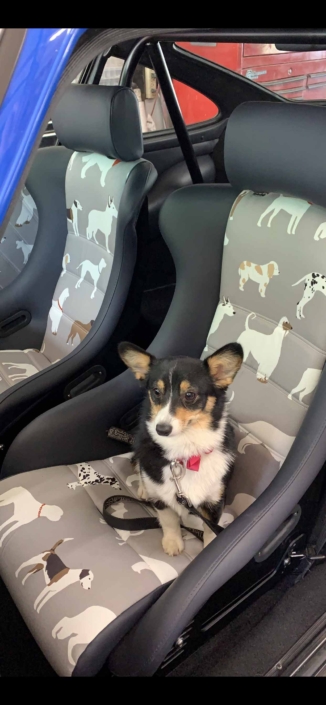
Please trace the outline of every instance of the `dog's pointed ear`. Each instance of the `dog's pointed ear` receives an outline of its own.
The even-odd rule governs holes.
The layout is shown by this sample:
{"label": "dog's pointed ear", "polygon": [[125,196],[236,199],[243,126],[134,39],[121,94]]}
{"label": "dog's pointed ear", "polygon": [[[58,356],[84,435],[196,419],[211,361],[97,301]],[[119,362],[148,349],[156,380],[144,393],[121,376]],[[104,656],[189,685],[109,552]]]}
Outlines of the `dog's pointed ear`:
{"label": "dog's pointed ear", "polygon": [[153,362],[156,358],[141,348],[128,342],[121,342],[118,346],[118,352],[121,358],[126,365],[128,367],[132,370],[137,380],[141,380],[145,379]]}
{"label": "dog's pointed ear", "polygon": [[241,366],[243,359],[243,350],[241,345],[237,343],[231,343],[224,346],[214,353],[205,359],[204,364],[208,369],[208,371],[215,385],[220,388],[224,388],[230,385]]}

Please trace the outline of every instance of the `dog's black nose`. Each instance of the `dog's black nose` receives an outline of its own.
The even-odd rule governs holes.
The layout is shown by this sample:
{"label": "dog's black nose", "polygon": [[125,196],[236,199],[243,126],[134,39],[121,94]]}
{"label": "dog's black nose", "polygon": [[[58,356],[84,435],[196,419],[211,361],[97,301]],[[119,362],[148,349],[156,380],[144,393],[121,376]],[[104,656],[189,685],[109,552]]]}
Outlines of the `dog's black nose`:
{"label": "dog's black nose", "polygon": [[166,436],[170,435],[171,431],[172,431],[172,427],[170,424],[164,423],[158,423],[156,426],[156,430],[159,435]]}

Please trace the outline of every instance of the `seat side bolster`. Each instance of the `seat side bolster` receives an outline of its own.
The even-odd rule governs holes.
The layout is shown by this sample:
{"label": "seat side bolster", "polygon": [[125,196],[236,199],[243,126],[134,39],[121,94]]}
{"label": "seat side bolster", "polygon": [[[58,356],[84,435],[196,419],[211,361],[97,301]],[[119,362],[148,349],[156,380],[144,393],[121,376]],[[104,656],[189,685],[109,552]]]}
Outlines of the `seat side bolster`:
{"label": "seat side bolster", "polygon": [[276,530],[288,517],[318,474],[325,461],[326,425],[326,375],[325,369],[313,400],[298,435],[283,465],[274,479],[260,497],[203,550],[198,556],[183,572],[113,651],[109,663],[110,669],[118,676],[150,676],[154,674],[177,638],[211,596],[215,592],[247,564]]}
{"label": "seat side bolster", "polygon": [[[163,235],[170,249],[176,265],[177,279],[176,291],[165,321],[150,347],[150,351],[157,356],[178,355],[200,356],[218,301],[224,236],[228,215],[237,192],[229,186],[201,185],[178,190],[168,198],[163,207],[160,221]],[[121,416],[140,402],[142,397],[142,390],[129,370],[116,378],[82,396],[58,406],[35,419],[18,435],[7,453],[2,469],[3,477],[16,473],[42,467],[71,463],[104,458],[121,451],[113,442],[109,442],[106,432],[110,426],[119,424]]]}

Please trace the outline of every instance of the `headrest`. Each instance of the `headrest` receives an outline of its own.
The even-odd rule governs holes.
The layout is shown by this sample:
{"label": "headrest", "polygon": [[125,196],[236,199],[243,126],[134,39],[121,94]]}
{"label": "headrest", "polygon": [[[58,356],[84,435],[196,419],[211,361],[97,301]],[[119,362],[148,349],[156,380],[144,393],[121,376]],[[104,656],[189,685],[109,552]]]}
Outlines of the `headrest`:
{"label": "headrest", "polygon": [[250,102],[241,105],[235,109],[229,118],[225,136],[225,168],[230,183],[241,190],[246,189],[258,192],[272,192],[301,198],[321,206],[326,207],[326,108],[317,106],[266,102]]}
{"label": "headrest", "polygon": [[83,85],[72,84],[66,91],[54,111],[53,120],[54,129],[60,142],[66,147],[76,151],[95,152],[114,159],[119,159],[123,161],[131,161],[139,159],[143,153],[143,141],[137,99],[133,91],[127,87],[113,86]]}

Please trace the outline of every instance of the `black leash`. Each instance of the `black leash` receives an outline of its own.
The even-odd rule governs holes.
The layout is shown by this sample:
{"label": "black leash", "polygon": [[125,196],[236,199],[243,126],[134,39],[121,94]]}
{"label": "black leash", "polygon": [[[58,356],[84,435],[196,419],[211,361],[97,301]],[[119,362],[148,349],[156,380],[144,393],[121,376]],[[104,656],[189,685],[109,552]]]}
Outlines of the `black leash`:
{"label": "black leash", "polygon": [[[109,511],[110,506],[122,501],[150,507],[155,509],[155,502],[151,502],[144,500],[140,500],[131,496],[113,495],[104,501],[102,513],[107,524],[113,528],[130,531],[139,531],[160,528],[162,528],[156,517],[146,517],[131,519],[124,519],[113,516]],[[181,474],[177,471],[183,466],[179,461],[172,461],[170,464],[171,474],[176,487],[177,501],[188,509],[189,513],[195,515],[207,525],[216,536],[220,534],[223,530],[218,524],[224,508],[225,502],[225,498],[221,503],[216,523],[213,523],[199,512],[190,502],[182,491],[180,483]],[[132,445],[133,441],[133,436],[120,428],[112,427],[107,431],[107,436]],[[203,541],[203,531],[190,527],[185,526],[181,524],[181,527],[187,530],[200,540]]]}
{"label": "black leash", "polygon": [[[113,495],[105,500],[103,506],[103,517],[108,525],[113,528],[130,531],[138,531],[161,528],[161,525],[156,517],[146,517],[130,519],[123,519],[112,515],[109,510],[111,506],[116,504],[122,501],[155,508],[155,504],[144,500],[140,500],[130,496],[118,495]],[[186,498],[182,499],[177,497],[178,501],[189,510],[189,512],[199,517],[216,535],[220,534],[223,529],[216,524],[214,524],[207,519],[191,505],[190,507]],[[193,534],[199,540],[203,541],[203,532],[194,528],[181,525],[181,527]],[[221,513],[223,508],[222,506]]]}

